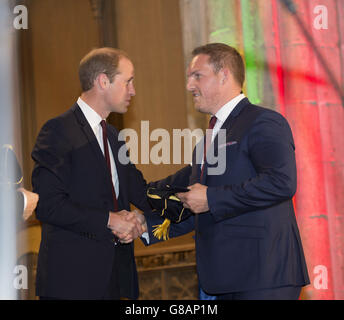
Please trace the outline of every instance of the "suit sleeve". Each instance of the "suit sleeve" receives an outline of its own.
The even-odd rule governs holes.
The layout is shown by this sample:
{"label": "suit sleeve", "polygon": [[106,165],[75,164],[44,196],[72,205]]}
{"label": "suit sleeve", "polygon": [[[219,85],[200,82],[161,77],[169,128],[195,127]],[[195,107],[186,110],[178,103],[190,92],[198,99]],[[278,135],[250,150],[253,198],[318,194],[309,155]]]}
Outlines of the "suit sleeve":
{"label": "suit sleeve", "polygon": [[36,216],[42,222],[57,226],[67,230],[81,234],[93,234],[101,238],[110,238],[112,233],[106,228],[109,214],[107,210],[86,206],[75,202],[71,199],[69,191],[71,172],[72,168],[71,159],[72,146],[67,138],[60,122],[54,119],[47,122],[41,130],[32,153],[32,157],[35,162],[35,166],[32,176],[33,191],[39,194],[40,198],[36,210]]}
{"label": "suit sleeve", "polygon": [[[144,239],[140,238],[145,245],[149,245],[164,241],[158,239],[154,236],[153,231],[157,225],[164,223],[164,218],[155,212],[149,211],[144,213],[145,215],[149,237],[149,243]],[[194,216],[192,215],[187,219],[179,223],[171,223],[169,233],[169,238],[173,238],[184,235],[193,231],[195,228]]]}
{"label": "suit sleeve", "polygon": [[237,216],[244,213],[261,209],[272,206],[292,198],[296,191],[296,167],[293,137],[289,126],[286,120],[280,114],[273,112],[267,112],[258,118],[249,131],[247,144],[248,156],[257,174],[237,185],[231,184],[214,187],[208,187],[207,194],[210,211],[217,222],[218,221]]}
{"label": "suit sleeve", "polygon": [[130,163],[129,162],[127,169],[129,172],[129,178],[130,182],[129,184],[130,186],[128,190],[129,194],[129,198],[130,202],[136,206],[138,208],[143,211],[147,211],[151,209],[147,199],[146,193],[147,189],[147,183],[142,174],[140,170],[138,170],[134,164]]}

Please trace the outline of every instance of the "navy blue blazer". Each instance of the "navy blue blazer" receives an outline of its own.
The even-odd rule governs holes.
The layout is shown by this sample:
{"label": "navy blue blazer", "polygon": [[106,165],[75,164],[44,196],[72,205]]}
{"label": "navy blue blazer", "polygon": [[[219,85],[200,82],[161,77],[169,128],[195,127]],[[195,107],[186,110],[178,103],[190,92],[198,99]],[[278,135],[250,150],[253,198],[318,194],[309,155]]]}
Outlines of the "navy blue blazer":
{"label": "navy blue blazer", "polygon": [[[36,212],[37,217],[42,223],[42,238],[39,252],[36,287],[36,295],[67,299],[98,299],[102,298],[109,284],[114,259],[119,259],[119,279],[121,286],[121,297],[138,298],[138,286],[137,275],[132,244],[114,246],[114,236],[107,227],[109,212],[114,210],[111,186],[111,180],[104,157],[94,134],[80,108],[75,104],[72,108],[60,116],[48,121],[41,129],[32,153],[35,166],[32,177],[33,189],[40,197]],[[109,141],[115,159],[119,180],[119,210],[130,210],[130,202],[142,210],[149,208],[145,195],[146,182],[133,164],[122,165],[118,159],[118,152],[124,143],[118,141],[118,131],[113,127],[107,124]]]}
{"label": "navy blue blazer", "polygon": [[[209,211],[192,217],[180,223],[171,225],[170,236],[175,237],[195,230],[197,268],[201,286],[208,294],[220,294],[286,286],[303,286],[309,283],[308,275],[301,241],[293,207],[292,198],[296,191],[296,168],[293,136],[290,128],[284,117],[275,111],[252,105],[246,97],[235,108],[222,126],[226,131],[226,143],[219,144],[216,137],[213,144],[215,155],[224,154],[226,164],[224,172],[219,175],[204,175],[200,183],[200,162],[196,157],[196,151],[193,156],[193,165],[184,168],[175,174],[152,185],[166,184],[184,186],[201,183],[208,186],[207,193]],[[161,217],[146,212],[146,216],[152,244],[158,241],[151,233],[153,226],[161,222]],[[219,164],[205,164],[205,172]]]}

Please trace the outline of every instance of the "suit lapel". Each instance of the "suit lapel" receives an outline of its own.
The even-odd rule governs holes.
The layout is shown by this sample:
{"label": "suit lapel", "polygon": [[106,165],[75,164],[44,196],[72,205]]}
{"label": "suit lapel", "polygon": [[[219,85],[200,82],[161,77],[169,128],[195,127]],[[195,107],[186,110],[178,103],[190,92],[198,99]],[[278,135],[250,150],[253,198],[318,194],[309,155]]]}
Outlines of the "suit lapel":
{"label": "suit lapel", "polygon": [[76,103],[72,108],[73,111],[80,125],[81,131],[84,133],[88,140],[91,148],[95,157],[95,163],[96,161],[98,167],[104,175],[104,181],[108,181],[110,184],[111,182],[109,178],[108,170],[105,158],[101,150],[97,139],[93,131],[83,113],[80,108]]}
{"label": "suit lapel", "polygon": [[[251,104],[247,98],[244,98],[244,99],[240,101],[227,118],[221,127],[220,130],[226,130],[226,143],[230,142],[235,134],[235,130],[237,121],[239,116],[245,108],[246,107]],[[217,134],[213,141],[215,154],[217,153],[219,144],[218,141],[218,136]]]}
{"label": "suit lapel", "polygon": [[[250,103],[248,99],[247,98],[243,98],[233,110],[230,114],[226,120],[223,124],[221,128],[221,129],[225,129],[227,130],[226,139],[226,143],[227,142],[231,140],[227,140],[228,139],[232,136],[231,135],[234,131],[236,121],[238,118],[238,117],[246,106],[250,105]],[[214,145],[217,146],[217,145],[218,144]]]}
{"label": "suit lapel", "polygon": [[[248,98],[244,98],[237,104],[225,121],[221,127],[220,130],[226,130],[226,143],[231,141],[232,138],[235,133],[235,124],[238,117],[246,106],[250,105]],[[216,135],[212,143],[214,155],[218,155],[218,135]],[[204,166],[205,166],[204,170],[204,174],[202,178],[201,184],[206,184],[206,180],[208,167],[208,164],[205,160]],[[199,172],[199,176],[200,178],[200,174]]]}

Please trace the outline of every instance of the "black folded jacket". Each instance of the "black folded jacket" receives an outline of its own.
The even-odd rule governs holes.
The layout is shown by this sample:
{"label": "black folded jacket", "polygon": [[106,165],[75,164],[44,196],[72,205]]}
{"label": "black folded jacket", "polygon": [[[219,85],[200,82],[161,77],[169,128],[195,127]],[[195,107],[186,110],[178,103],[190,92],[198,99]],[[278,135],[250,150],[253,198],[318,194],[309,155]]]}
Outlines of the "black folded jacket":
{"label": "black folded jacket", "polygon": [[158,215],[165,217],[164,221],[161,225],[153,226],[156,227],[153,231],[154,236],[159,239],[163,238],[165,240],[169,239],[169,231],[170,223],[178,223],[186,219],[192,215],[192,212],[188,209],[184,208],[182,203],[175,193],[190,191],[186,188],[166,185],[165,187],[156,188],[152,187],[148,188],[147,192],[147,196],[149,201],[151,205],[156,211]]}

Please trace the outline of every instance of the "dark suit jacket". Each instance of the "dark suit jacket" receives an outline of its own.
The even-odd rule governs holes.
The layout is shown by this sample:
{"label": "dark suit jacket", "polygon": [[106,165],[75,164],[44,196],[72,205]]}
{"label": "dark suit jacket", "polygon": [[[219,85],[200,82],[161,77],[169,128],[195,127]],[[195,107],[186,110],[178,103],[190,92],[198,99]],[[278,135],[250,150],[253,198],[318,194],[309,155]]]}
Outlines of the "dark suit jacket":
{"label": "dark suit jacket", "polygon": [[[104,157],[94,134],[80,108],[75,104],[72,108],[62,115],[47,122],[40,131],[32,155],[35,165],[32,177],[33,189],[40,197],[36,212],[37,217],[42,223],[42,238],[39,253],[36,288],[36,295],[69,299],[98,299],[102,298],[109,284],[113,263],[116,258],[120,265],[118,272],[122,297],[138,298],[138,282],[133,250],[133,243],[114,247],[114,236],[107,227],[109,212],[114,210],[111,188],[111,180]],[[142,210],[149,208],[145,195],[145,182],[141,174],[132,164],[124,165],[118,161],[118,151],[124,143],[117,140],[118,133],[114,127],[108,125],[108,137],[116,164],[119,180],[119,210],[130,209],[130,202]]]}
{"label": "dark suit jacket", "polygon": [[[302,286],[308,284],[309,280],[304,255],[293,208],[292,198],[296,191],[296,169],[293,136],[287,121],[276,112],[253,105],[245,97],[234,109],[221,128],[226,130],[226,143],[219,146],[216,137],[214,143],[216,155],[225,150],[226,169],[222,175],[205,175],[201,183],[208,186],[207,195],[210,211],[197,215],[181,223],[172,225],[170,235],[174,237],[195,230],[197,265],[199,279],[202,287],[208,294],[219,294],[285,286],[289,285]],[[196,164],[196,155],[194,151],[193,166],[189,166],[164,180],[159,181],[154,185],[165,184],[184,186],[200,182],[200,165]],[[149,230],[159,223],[160,216],[150,214],[146,214]],[[205,162],[205,172],[211,167]],[[156,242],[154,236],[150,233],[152,243]]]}

